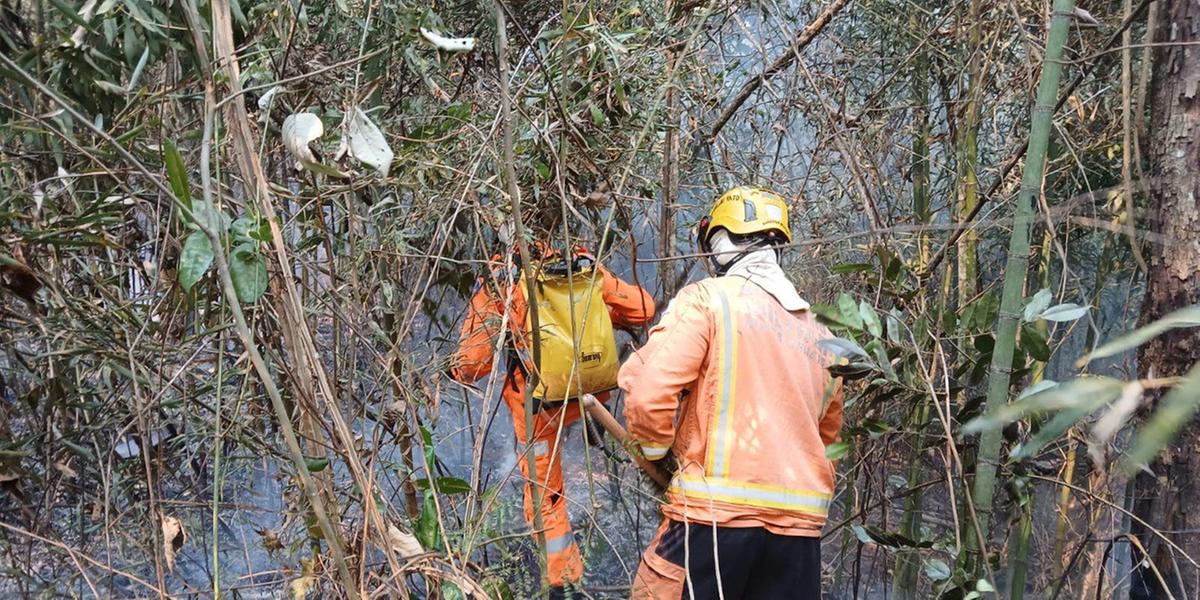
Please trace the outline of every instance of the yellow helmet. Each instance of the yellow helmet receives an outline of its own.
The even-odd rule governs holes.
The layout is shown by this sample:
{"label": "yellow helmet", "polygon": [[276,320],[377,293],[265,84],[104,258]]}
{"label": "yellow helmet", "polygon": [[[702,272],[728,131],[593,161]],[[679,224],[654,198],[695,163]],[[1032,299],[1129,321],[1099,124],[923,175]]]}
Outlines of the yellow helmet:
{"label": "yellow helmet", "polygon": [[763,188],[747,187],[743,186],[731,189],[723,194],[716,202],[708,215],[701,219],[697,233],[699,244],[703,252],[710,252],[709,243],[711,235],[718,229],[725,229],[733,236],[743,236],[763,233],[771,245],[791,242],[787,203],[781,196]]}

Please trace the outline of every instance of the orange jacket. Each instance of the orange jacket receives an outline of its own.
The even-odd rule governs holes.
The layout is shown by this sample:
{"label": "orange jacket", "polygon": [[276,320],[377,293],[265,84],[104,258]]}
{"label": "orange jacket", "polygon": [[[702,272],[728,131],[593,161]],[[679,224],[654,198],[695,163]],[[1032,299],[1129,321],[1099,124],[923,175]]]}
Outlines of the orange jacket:
{"label": "orange jacket", "polygon": [[631,436],[640,443],[647,458],[658,459],[673,451],[680,467],[669,488],[664,513],[673,520],[712,523],[724,526],[763,527],[782,535],[817,536],[824,525],[834,487],[834,467],[825,455],[825,447],[836,440],[842,421],[841,386],[826,370],[832,359],[816,342],[832,336],[810,311],[787,312],[767,291],[739,276],[711,278],[685,287],[669,305],[660,323],[651,330],[647,344],[622,366],[618,381],[626,396],[625,414]]}
{"label": "orange jacket", "polygon": [[[508,344],[524,350],[528,344],[526,329],[527,307],[524,290],[515,277],[506,294],[498,294],[490,280],[480,279],[463,325],[459,345],[451,373],[457,381],[471,383],[491,374],[497,338],[503,319],[506,300],[511,297],[511,309],[508,313]],[[655,302],[641,287],[627,283],[613,275],[602,266],[596,265],[603,279],[603,297],[615,327],[631,327],[649,322],[655,314]],[[524,395],[524,377],[519,369],[514,369],[505,385],[505,394]]]}

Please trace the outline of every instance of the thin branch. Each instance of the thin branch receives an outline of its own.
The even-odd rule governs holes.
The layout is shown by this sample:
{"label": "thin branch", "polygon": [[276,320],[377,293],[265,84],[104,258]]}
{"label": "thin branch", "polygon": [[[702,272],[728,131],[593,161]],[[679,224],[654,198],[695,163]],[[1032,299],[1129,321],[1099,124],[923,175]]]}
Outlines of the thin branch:
{"label": "thin branch", "polygon": [[821,14],[797,34],[789,49],[778,58],[760,74],[745,82],[740,90],[726,106],[709,131],[707,139],[710,144],[715,139],[725,125],[757,89],[777,74],[790,66],[798,56],[848,2],[848,0],[835,0]]}

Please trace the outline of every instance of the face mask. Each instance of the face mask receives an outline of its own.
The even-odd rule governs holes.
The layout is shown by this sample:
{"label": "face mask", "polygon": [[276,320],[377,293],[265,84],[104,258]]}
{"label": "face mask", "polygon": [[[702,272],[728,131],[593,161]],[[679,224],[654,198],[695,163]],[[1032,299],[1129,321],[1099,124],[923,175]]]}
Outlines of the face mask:
{"label": "face mask", "polygon": [[722,229],[715,232],[711,237],[709,241],[712,253],[716,253],[712,258],[718,267],[726,267],[740,255],[747,248],[734,243],[726,230]]}

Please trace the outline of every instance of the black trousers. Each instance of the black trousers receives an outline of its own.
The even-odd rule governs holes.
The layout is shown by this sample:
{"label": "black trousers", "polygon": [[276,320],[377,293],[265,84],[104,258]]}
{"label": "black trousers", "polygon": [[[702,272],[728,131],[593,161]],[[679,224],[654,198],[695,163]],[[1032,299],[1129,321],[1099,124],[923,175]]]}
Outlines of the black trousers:
{"label": "black trousers", "polygon": [[688,600],[694,596],[695,600],[717,600],[723,596],[725,600],[819,600],[821,596],[821,572],[820,539],[815,537],[799,537],[779,535],[762,528],[715,527],[703,524],[687,524],[671,521],[655,551],[659,557],[685,569],[688,575],[681,600]]}

